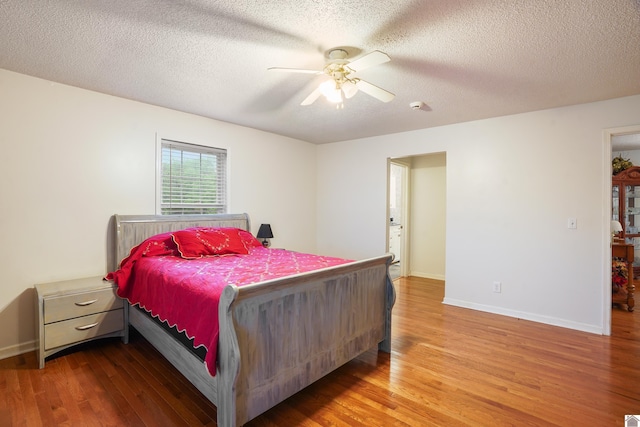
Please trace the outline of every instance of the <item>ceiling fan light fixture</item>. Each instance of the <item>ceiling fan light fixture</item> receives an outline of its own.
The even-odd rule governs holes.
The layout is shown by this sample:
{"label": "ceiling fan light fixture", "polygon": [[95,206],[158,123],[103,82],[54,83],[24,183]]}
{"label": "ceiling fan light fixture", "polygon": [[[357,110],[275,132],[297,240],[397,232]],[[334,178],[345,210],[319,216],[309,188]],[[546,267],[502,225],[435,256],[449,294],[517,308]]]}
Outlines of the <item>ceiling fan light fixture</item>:
{"label": "ceiling fan light fixture", "polygon": [[364,69],[390,61],[390,56],[380,51],[374,51],[353,61],[347,59],[349,53],[343,48],[330,49],[326,54],[329,61],[322,70],[310,70],[272,67],[268,70],[318,74],[323,74],[330,79],[321,84],[300,103],[304,106],[310,105],[322,95],[330,102],[336,104],[338,108],[342,108],[344,99],[350,99],[360,91],[383,102],[389,102],[394,99],[395,95],[388,91],[351,75]]}
{"label": "ceiling fan light fixture", "polygon": [[320,84],[319,88],[322,94],[322,95],[327,96],[333,91],[335,91],[335,82],[332,80],[327,80]]}
{"label": "ceiling fan light fixture", "polygon": [[342,102],[343,98],[342,97],[342,92],[339,86],[336,82],[332,80],[328,80],[321,84],[319,88],[321,92],[329,102],[336,103]]}
{"label": "ceiling fan light fixture", "polygon": [[342,91],[344,92],[345,98],[349,99],[353,97],[358,91],[358,89],[355,83],[350,80],[346,80],[342,85]]}
{"label": "ceiling fan light fixture", "polygon": [[326,95],[325,96],[328,101],[332,103],[341,103],[343,100],[342,95],[342,91],[339,89],[335,89],[334,91]]}

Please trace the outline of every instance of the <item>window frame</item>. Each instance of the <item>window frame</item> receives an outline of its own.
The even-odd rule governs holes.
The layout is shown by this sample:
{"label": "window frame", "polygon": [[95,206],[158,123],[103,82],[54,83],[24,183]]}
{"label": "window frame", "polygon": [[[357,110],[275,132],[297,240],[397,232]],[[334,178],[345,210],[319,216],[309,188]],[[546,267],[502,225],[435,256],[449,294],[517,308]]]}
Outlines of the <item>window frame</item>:
{"label": "window frame", "polygon": [[200,214],[196,212],[168,213],[163,213],[163,208],[167,207],[163,200],[163,178],[162,174],[163,168],[163,147],[168,144],[172,146],[177,147],[185,152],[204,154],[224,154],[224,165],[222,172],[224,181],[221,187],[223,193],[222,203],[214,203],[210,205],[203,205],[203,207],[209,206],[213,208],[218,207],[217,213],[228,213],[229,162],[228,150],[225,148],[214,147],[206,145],[182,141],[172,138],[156,136],[156,214],[169,216],[174,215],[187,215]]}

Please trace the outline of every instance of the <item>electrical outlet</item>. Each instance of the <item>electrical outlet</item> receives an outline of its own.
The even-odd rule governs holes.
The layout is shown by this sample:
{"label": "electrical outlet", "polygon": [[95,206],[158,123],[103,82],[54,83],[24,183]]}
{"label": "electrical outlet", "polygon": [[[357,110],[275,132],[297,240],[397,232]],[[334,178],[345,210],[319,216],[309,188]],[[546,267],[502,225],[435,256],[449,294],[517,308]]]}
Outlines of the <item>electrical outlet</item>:
{"label": "electrical outlet", "polygon": [[493,282],[493,292],[496,293],[500,293],[501,291],[501,282],[495,281],[497,282]]}

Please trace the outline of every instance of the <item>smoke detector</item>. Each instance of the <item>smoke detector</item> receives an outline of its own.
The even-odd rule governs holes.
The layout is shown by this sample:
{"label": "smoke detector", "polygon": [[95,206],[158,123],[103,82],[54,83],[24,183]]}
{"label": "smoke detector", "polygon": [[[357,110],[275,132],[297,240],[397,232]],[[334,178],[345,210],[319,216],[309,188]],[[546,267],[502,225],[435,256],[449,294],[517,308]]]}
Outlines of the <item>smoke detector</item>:
{"label": "smoke detector", "polygon": [[425,105],[425,103],[421,101],[417,101],[409,104],[411,109],[414,110],[418,110],[422,109]]}

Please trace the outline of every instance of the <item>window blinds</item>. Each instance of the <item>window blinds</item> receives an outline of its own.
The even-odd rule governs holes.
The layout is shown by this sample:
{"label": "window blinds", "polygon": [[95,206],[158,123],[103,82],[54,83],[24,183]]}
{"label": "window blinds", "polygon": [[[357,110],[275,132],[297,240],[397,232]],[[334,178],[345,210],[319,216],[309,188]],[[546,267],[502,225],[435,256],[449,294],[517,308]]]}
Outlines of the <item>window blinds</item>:
{"label": "window blinds", "polygon": [[169,215],[174,214],[205,214],[226,213],[226,195],[226,173],[227,155],[226,150],[189,144],[163,139],[161,143],[161,183],[162,187],[161,204],[161,213]]}

